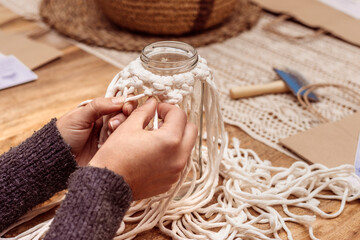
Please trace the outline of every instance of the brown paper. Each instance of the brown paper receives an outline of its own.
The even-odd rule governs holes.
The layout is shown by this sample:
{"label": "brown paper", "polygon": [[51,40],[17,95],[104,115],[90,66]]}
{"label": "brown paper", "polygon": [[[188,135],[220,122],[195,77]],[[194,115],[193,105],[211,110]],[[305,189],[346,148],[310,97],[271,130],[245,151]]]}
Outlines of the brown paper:
{"label": "brown paper", "polygon": [[60,51],[50,46],[32,40],[20,35],[16,35],[10,34],[0,31],[0,53],[7,55],[13,55],[16,57],[27,66],[31,69],[35,69],[55,59],[59,58],[62,54]]}
{"label": "brown paper", "polygon": [[0,7],[0,25],[2,25],[10,22],[18,18],[19,18],[19,16],[5,8],[1,8],[1,5]]}
{"label": "brown paper", "polygon": [[350,16],[345,13],[316,0],[251,0],[266,9],[270,11],[289,15],[306,25],[315,28],[320,28],[344,40],[356,45],[360,46],[360,20],[357,19]]}
{"label": "brown paper", "polygon": [[280,140],[281,144],[302,158],[313,163],[321,163],[328,167],[335,167],[344,164],[354,164],[360,128],[360,113],[356,113],[341,120],[336,122],[322,124],[312,129],[302,132],[290,137]]}

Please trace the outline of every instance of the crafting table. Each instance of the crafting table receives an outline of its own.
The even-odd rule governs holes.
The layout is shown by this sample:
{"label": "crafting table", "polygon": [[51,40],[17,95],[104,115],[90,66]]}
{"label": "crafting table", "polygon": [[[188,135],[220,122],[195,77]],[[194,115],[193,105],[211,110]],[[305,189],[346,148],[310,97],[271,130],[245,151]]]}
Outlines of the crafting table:
{"label": "crafting table", "polygon": [[[40,79],[33,82],[0,91],[0,154],[9,150],[10,147],[18,145],[35,131],[40,128],[54,117],[59,117],[68,111],[73,109],[82,101],[100,96],[103,96],[110,81],[119,70],[113,66],[71,44],[63,38],[58,36],[52,32],[45,31],[35,23],[23,19],[14,15],[0,4],[0,20],[5,17],[11,19],[0,24],[0,30],[11,33],[15,33],[30,37],[35,40],[46,43],[55,47],[64,53],[62,57],[35,70]],[[313,226],[315,236],[321,239],[360,239],[360,201],[358,200],[347,204],[344,211],[339,217],[332,219],[323,219],[318,217]],[[295,160],[272,148],[252,138],[239,128],[226,124],[226,129],[231,137],[235,136],[241,140],[241,147],[253,149],[261,159],[268,159],[276,166],[290,166]],[[53,216],[55,211],[54,209],[18,227],[5,236],[13,236]],[[307,230],[300,225],[288,223],[295,239],[310,239]],[[169,238],[155,228],[139,235],[134,239],[152,239],[157,240]],[[340,205],[340,201],[321,201],[320,207],[330,214],[337,211]],[[300,212],[305,214],[306,210],[292,209],[293,212]],[[286,235],[283,231],[280,235],[285,239]]]}

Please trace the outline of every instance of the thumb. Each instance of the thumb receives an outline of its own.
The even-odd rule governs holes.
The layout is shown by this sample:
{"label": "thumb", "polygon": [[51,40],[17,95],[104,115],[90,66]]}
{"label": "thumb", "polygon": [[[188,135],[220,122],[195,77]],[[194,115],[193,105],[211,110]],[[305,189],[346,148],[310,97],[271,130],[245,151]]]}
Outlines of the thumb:
{"label": "thumb", "polygon": [[149,98],[144,104],[135,110],[133,112],[123,124],[124,127],[127,127],[141,129],[145,128],[154,116],[157,105],[157,100],[153,98]]}
{"label": "thumb", "polygon": [[122,97],[114,97],[110,98],[98,97],[100,98],[96,98],[89,103],[78,111],[78,113],[82,119],[84,121],[88,123],[92,123],[104,115],[110,114],[121,110],[124,104],[124,98]]}

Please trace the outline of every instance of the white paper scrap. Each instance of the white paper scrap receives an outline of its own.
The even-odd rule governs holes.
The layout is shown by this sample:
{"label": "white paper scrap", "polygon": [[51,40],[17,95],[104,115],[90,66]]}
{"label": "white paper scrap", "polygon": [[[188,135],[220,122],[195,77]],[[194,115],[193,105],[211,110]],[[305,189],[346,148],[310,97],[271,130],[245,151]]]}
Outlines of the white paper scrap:
{"label": "white paper scrap", "polygon": [[354,162],[355,167],[355,171],[356,175],[360,176],[360,133],[359,135],[357,147],[355,159],[355,164]]}
{"label": "white paper scrap", "polygon": [[9,56],[0,57],[0,90],[28,82],[35,80],[39,77],[20,61],[14,56],[11,55]]}
{"label": "white paper scrap", "polygon": [[357,19],[360,19],[360,0],[317,0],[328,5],[351,16]]}
{"label": "white paper scrap", "polygon": [[356,152],[355,160],[354,164],[355,168],[355,174],[358,176],[353,175],[348,177],[347,179],[352,186],[360,191],[360,133],[359,135],[358,142]]}

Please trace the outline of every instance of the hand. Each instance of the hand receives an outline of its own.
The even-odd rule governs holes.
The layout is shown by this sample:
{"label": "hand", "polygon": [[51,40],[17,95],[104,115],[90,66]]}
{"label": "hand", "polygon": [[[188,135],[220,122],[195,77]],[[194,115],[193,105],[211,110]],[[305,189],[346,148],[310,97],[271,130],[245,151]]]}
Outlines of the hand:
{"label": "hand", "polygon": [[[173,183],[177,181],[189,157],[197,136],[197,129],[194,124],[187,122],[187,118],[184,111],[173,105],[163,103],[157,104],[156,99],[150,98],[145,104],[135,110],[110,136],[91,161],[89,165],[97,167],[107,168],[124,177],[125,181],[129,184],[132,190],[134,200],[146,198],[168,191]],[[159,115],[163,122],[158,130],[144,130],[153,117],[156,107]]]}
{"label": "hand", "polygon": [[[73,153],[79,166],[86,166],[98,150],[99,133],[102,126],[103,125],[102,116],[110,114],[115,115],[110,119],[108,128],[111,130],[117,128],[120,124],[122,120],[123,122],[136,106],[136,103],[124,103],[124,99],[120,97],[116,97],[112,98],[97,98],[83,107],[76,108],[75,110],[69,112],[60,118],[56,123],[57,127],[65,142],[70,145],[72,153]],[[120,122],[115,120],[121,120]]]}

